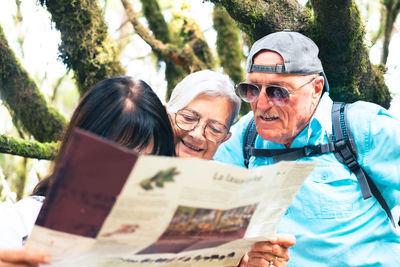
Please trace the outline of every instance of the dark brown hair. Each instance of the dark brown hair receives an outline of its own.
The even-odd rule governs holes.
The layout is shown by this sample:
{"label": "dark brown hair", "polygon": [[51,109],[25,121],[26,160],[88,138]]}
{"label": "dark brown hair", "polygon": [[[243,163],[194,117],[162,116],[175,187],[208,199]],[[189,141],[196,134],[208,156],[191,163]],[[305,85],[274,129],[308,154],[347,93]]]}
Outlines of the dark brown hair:
{"label": "dark brown hair", "polygon": [[[59,163],[60,159],[66,148],[66,145],[73,128],[78,127],[113,141],[123,146],[139,151],[145,148],[153,142],[152,154],[158,155],[175,156],[175,151],[173,137],[173,131],[168,116],[164,107],[159,99],[150,86],[141,80],[137,80],[128,76],[122,76],[104,80],[98,83],[83,96],[74,112],[62,138],[59,151],[54,161],[53,167],[53,171]],[[33,195],[46,195],[50,181],[52,180],[53,172],[38,184],[33,191]]]}

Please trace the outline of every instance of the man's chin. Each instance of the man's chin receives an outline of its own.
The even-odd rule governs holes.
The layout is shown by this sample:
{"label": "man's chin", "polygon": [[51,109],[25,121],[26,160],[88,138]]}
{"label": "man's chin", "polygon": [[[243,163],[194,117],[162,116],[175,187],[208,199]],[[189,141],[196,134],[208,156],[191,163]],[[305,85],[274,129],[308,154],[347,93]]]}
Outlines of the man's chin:
{"label": "man's chin", "polygon": [[276,133],[272,133],[269,131],[258,131],[258,135],[264,140],[269,141],[276,143],[284,144],[285,143],[283,139],[282,140],[281,135],[277,135]]}

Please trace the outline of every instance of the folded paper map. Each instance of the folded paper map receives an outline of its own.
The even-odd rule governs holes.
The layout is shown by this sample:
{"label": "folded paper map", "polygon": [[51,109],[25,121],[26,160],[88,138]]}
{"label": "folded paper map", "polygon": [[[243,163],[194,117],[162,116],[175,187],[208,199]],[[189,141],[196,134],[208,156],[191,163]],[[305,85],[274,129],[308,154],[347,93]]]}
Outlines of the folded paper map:
{"label": "folded paper map", "polygon": [[276,231],[278,223],[306,178],[311,172],[315,164],[311,162],[281,162],[275,165],[260,167],[251,170],[200,159],[176,158],[157,156],[140,156],[128,150],[96,136],[80,130],[75,130],[69,142],[67,149],[55,174],[55,179],[27,244],[29,246],[47,250],[53,255],[53,266],[234,266],[254,242],[268,240]]}

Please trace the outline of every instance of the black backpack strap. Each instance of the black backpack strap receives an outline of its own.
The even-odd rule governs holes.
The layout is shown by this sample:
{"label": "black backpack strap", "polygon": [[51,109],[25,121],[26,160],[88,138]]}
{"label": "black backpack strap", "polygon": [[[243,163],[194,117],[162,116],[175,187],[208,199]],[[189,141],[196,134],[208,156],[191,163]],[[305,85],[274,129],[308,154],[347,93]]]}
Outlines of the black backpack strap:
{"label": "black backpack strap", "polygon": [[255,140],[257,133],[255,125],[254,118],[252,118],[247,127],[244,135],[243,144],[243,148],[244,164],[246,168],[248,168],[249,160],[251,156],[249,152],[250,152],[250,150],[254,148]]}
{"label": "black backpack strap", "polygon": [[343,103],[334,103],[332,109],[332,120],[333,134],[331,138],[334,143],[335,149],[334,153],[336,157],[340,162],[348,167],[356,176],[360,186],[364,200],[372,196],[374,196],[385,211],[394,227],[394,221],[389,207],[375,184],[365,171],[360,166],[357,161],[358,156],[356,147],[353,136],[349,127],[349,124],[347,120],[347,111],[348,105]]}
{"label": "black backpack strap", "polygon": [[279,149],[259,149],[255,148],[255,141],[257,134],[254,118],[249,122],[244,135],[243,146],[244,164],[248,169],[249,160],[251,156],[260,157],[272,157],[275,163],[284,160],[288,161],[292,161],[296,160],[300,158],[313,156],[333,152],[335,148],[333,142],[330,142],[327,144],[311,145],[299,148]]}
{"label": "black backpack strap", "polygon": [[311,145],[299,148],[277,149],[257,149],[253,147],[249,148],[248,152],[250,156],[263,157],[272,157],[275,163],[284,160],[289,161],[293,161],[301,158],[319,155],[335,151],[334,144],[331,142],[327,144]]}

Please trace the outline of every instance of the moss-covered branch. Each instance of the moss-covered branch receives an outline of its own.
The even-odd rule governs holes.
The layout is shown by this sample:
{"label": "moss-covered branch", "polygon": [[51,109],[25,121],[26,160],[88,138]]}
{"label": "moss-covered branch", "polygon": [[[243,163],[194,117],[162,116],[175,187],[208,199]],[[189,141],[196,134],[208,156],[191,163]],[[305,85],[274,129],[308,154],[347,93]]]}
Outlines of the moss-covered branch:
{"label": "moss-covered branch", "polygon": [[23,68],[9,46],[1,26],[0,27],[0,95],[3,102],[8,109],[11,115],[18,120],[26,131],[33,135],[35,139],[41,142],[49,142],[58,140],[63,128],[66,123],[66,119],[53,107],[49,107],[44,97],[37,87],[33,80],[31,80],[28,74]]}
{"label": "moss-covered branch", "polygon": [[312,5],[314,9],[315,18],[311,34],[313,39],[317,41],[322,59],[325,72],[326,72],[332,89],[330,94],[334,100],[352,102],[360,99],[377,103],[385,107],[389,106],[391,98],[389,91],[384,82],[383,75],[383,69],[373,66],[369,59],[368,50],[364,43],[365,31],[362,22],[359,10],[354,0],[312,0]]}
{"label": "moss-covered branch", "polygon": [[189,45],[185,45],[184,49],[179,49],[175,46],[171,44],[165,44],[159,40],[154,37],[147,28],[146,28],[139,22],[138,17],[133,8],[129,0],[121,0],[124,7],[127,15],[137,34],[147,43],[152,47],[153,51],[159,53],[163,57],[167,57],[177,64],[183,67],[188,71],[191,72],[199,70],[206,68],[203,62],[194,54],[193,50]]}
{"label": "moss-covered branch", "polygon": [[125,70],[122,66],[119,60],[112,41],[109,37],[102,13],[100,8],[95,0],[83,0],[79,1],[71,0],[40,0],[41,4],[46,6],[51,15],[56,27],[61,33],[62,42],[59,48],[60,56],[63,61],[69,68],[74,70],[74,76],[77,82],[78,88],[81,94],[87,91],[96,83],[101,80],[114,76],[125,74]]}
{"label": "moss-covered branch", "polygon": [[[223,68],[225,73],[227,73],[234,82],[237,83],[241,82],[244,78],[244,71],[242,67],[241,63],[244,58],[241,47],[239,39],[240,32],[235,21],[234,21],[226,11],[224,7],[216,5],[213,11],[213,26],[217,33],[217,39],[216,43],[217,47],[217,51],[220,61],[220,63]],[[240,114],[246,114],[250,109],[250,105],[246,103],[242,103]]]}
{"label": "moss-covered branch", "polygon": [[269,33],[285,29],[289,29],[293,31],[305,32],[309,25],[311,14],[308,10],[303,8],[296,0],[281,0],[279,1],[271,0],[207,0],[216,4],[220,4],[224,6],[233,19],[239,23],[239,27],[250,36],[253,42]]}
{"label": "moss-covered branch", "polygon": [[[149,24],[149,28],[153,33],[156,39],[157,39],[164,43],[174,43],[171,39],[169,30],[168,25],[165,20],[160,7],[158,0],[141,0],[143,13],[147,20]],[[169,58],[163,58],[161,54],[157,52],[157,56],[159,60],[163,60],[165,62],[166,66],[165,74],[168,85],[167,92],[167,101],[171,94],[173,89],[176,85],[187,73],[183,68],[175,63]]]}
{"label": "moss-covered branch", "polygon": [[218,55],[220,60],[220,63],[223,68],[225,73],[227,73],[234,82],[238,83],[243,80],[244,76],[244,71],[241,65],[241,63],[244,58],[239,40],[239,30],[235,22],[229,15],[223,7],[219,6],[215,6],[213,13],[213,26],[217,33],[217,40],[216,42]]}
{"label": "moss-covered branch", "polygon": [[23,139],[13,137],[5,135],[0,135],[0,153],[5,153],[24,157],[40,159],[45,159],[50,160],[54,158],[58,149],[58,143],[42,143],[35,141],[27,141]]}
{"label": "moss-covered branch", "polygon": [[214,69],[215,63],[211,50],[208,45],[207,41],[206,41],[202,31],[197,23],[192,19],[184,16],[183,21],[183,25],[181,29],[181,37],[182,37],[186,47],[190,47],[193,51],[196,56],[204,65],[203,69]]}

